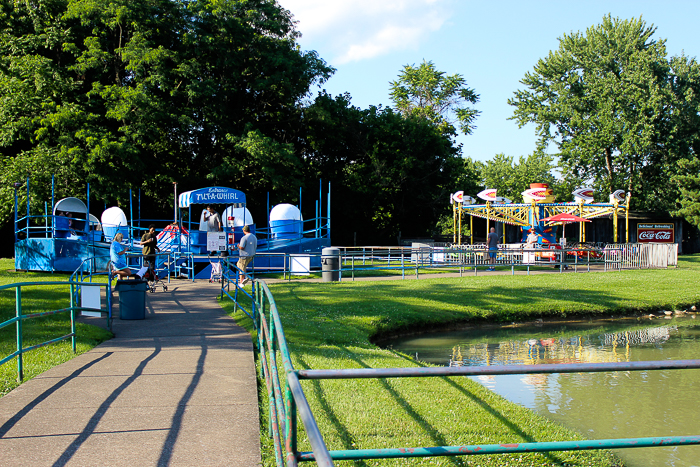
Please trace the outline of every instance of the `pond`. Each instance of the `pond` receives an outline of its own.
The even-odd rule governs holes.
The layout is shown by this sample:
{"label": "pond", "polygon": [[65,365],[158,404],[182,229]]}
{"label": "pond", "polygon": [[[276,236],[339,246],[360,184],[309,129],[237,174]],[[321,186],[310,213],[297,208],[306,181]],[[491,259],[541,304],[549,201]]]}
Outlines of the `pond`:
{"label": "pond", "polygon": [[[383,344],[410,355],[421,361],[448,366],[523,365],[557,363],[581,363],[700,359],[700,320],[693,315],[578,322],[537,323],[499,327],[479,327],[400,338]],[[510,400],[594,439],[695,435],[700,435],[700,369],[617,372],[481,376],[473,378],[488,388]],[[630,467],[668,466],[679,467],[700,466],[700,446],[664,447],[613,450]]]}

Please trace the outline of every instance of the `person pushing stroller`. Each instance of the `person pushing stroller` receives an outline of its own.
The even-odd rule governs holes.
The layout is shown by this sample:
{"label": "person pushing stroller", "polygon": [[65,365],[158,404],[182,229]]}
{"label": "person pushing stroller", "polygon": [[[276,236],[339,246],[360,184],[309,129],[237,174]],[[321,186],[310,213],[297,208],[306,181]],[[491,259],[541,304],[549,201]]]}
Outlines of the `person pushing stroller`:
{"label": "person pushing stroller", "polygon": [[157,245],[157,236],[155,232],[156,230],[154,224],[150,224],[147,232],[143,235],[141,239],[141,243],[143,247],[143,255],[145,260],[148,264],[147,266],[155,270],[156,268],[156,251],[161,251]]}

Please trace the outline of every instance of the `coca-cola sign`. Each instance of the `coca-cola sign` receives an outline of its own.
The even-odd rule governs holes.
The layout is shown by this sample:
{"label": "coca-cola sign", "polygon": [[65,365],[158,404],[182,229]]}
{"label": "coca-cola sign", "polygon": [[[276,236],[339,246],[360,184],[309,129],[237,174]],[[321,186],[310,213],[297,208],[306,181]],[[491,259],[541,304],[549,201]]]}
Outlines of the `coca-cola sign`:
{"label": "coca-cola sign", "polygon": [[641,243],[655,242],[666,243],[672,243],[675,241],[674,236],[674,224],[670,223],[639,223],[637,226],[637,241]]}

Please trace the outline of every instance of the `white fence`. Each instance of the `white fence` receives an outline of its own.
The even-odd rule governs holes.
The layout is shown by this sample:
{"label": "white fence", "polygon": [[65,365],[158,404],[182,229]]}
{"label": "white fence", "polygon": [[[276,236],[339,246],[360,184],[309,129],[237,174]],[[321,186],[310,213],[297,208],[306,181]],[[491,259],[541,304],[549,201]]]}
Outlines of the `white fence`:
{"label": "white fence", "polygon": [[606,262],[619,262],[622,269],[639,269],[676,267],[678,264],[678,245],[675,243],[629,243],[625,244],[607,244],[603,251],[605,256]]}

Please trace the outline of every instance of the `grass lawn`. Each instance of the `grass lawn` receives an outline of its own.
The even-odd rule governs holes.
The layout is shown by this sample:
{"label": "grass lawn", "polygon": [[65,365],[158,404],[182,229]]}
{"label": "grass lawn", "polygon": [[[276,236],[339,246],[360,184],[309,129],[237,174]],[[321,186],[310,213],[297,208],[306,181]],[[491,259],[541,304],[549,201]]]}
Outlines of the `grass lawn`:
{"label": "grass lawn", "polygon": [[[26,287],[22,287],[22,310],[24,314],[43,312],[70,307],[69,287],[59,285]],[[70,316],[67,312],[23,321],[23,343],[25,347],[41,343],[71,333]],[[60,342],[33,350],[25,354],[23,358],[25,381],[57,365],[69,360],[75,356],[72,350],[70,338]],[[64,274],[14,272],[14,259],[0,259],[0,285],[22,282],[68,281],[70,275]],[[86,352],[98,344],[112,337],[110,332],[92,325],[76,323],[77,339],[77,355]],[[21,384],[17,380],[17,360],[13,359],[0,366],[0,397]],[[0,359],[16,351],[16,325],[10,325],[0,330]],[[0,291],[0,323],[15,317],[15,288],[7,290]]]}
{"label": "grass lawn", "polygon": [[[499,322],[507,323],[545,318],[579,318],[629,315],[684,308],[700,303],[700,255],[682,257],[678,268],[663,270],[641,270],[601,273],[521,275],[469,275],[459,278],[424,277],[420,280],[361,282],[315,283],[304,281],[274,284],[270,286],[279,310],[295,368],[331,368],[398,367],[425,365],[393,350],[380,348],[373,343],[380,337],[468,323]],[[501,398],[470,379],[463,378],[412,378],[398,379],[301,381],[329,449],[359,449],[448,445],[513,443],[581,439],[579,435]],[[563,465],[598,466],[619,465],[619,461],[606,452],[590,451],[422,459],[339,462],[335,465],[441,465],[458,466]],[[251,330],[251,321],[240,311],[233,315],[239,323]],[[302,432],[299,437],[300,450],[311,450]],[[266,466],[275,464],[267,441]],[[223,305],[231,312],[234,308],[227,302]],[[260,404],[266,413],[266,400]]]}

